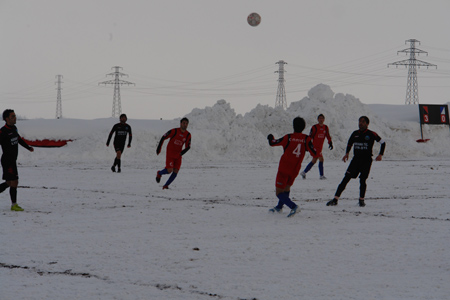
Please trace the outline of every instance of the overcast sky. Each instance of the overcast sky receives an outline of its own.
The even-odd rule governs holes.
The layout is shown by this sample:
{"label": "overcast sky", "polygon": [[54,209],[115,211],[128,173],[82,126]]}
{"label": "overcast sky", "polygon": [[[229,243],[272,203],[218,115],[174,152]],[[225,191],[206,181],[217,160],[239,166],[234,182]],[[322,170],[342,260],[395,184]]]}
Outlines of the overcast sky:
{"label": "overcast sky", "polygon": [[[107,74],[114,72],[113,66],[122,66],[121,72],[128,75],[120,78],[136,85],[121,87],[122,112],[127,113],[129,119],[170,119],[180,117],[197,107],[213,106],[217,100],[224,99],[240,114],[248,112],[258,104],[274,106],[278,84],[277,61],[286,60],[285,89],[288,104],[306,97],[309,89],[320,83],[329,85],[335,93],[353,94],[364,103],[405,104],[407,67],[388,67],[387,64],[409,58],[406,54],[397,52],[410,47],[405,40],[416,39],[422,43],[416,47],[429,53],[416,58],[437,65],[437,68],[422,68],[418,69],[419,98],[421,103],[445,103],[450,101],[450,17],[450,0],[369,0],[278,0],[155,0],[151,1],[83,0],[74,1],[56,0],[0,0],[0,66],[0,100],[2,108],[14,108],[17,114],[29,118],[54,118],[56,111],[56,75],[63,75],[62,105],[63,117],[86,119],[111,117],[114,90],[112,85],[102,86],[97,83],[115,79]],[[246,19],[251,12],[258,12],[263,19],[258,27],[248,26]]]}

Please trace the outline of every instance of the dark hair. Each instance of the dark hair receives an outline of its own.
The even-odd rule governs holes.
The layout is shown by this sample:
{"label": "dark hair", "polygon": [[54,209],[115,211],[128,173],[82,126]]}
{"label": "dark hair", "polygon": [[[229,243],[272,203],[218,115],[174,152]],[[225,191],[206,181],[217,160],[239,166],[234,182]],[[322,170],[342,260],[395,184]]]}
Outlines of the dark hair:
{"label": "dark hair", "polygon": [[293,124],[294,132],[301,133],[304,129],[306,124],[304,119],[300,117],[296,117],[295,119],[294,117]]}
{"label": "dark hair", "polygon": [[189,120],[185,117],[180,120],[180,125],[183,121],[187,121],[189,124]]}
{"label": "dark hair", "polygon": [[6,120],[6,117],[7,119],[10,115],[10,114],[14,112],[14,110],[10,109],[6,109],[5,111],[4,109],[3,116],[3,120],[7,121]]}
{"label": "dark hair", "polygon": [[317,118],[318,119],[321,117],[325,118],[326,117],[322,114],[319,114]]}
{"label": "dark hair", "polygon": [[370,121],[368,117],[366,116],[361,116],[359,119],[359,120],[364,119],[369,126]]}
{"label": "dark hair", "polygon": [[121,114],[119,118],[125,117],[126,118],[127,118],[126,114]]}

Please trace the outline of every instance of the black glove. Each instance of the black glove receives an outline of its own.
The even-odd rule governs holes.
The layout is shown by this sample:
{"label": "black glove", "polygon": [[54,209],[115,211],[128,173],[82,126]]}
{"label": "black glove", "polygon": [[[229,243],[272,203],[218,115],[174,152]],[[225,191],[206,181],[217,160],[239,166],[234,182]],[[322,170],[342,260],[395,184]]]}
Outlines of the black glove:
{"label": "black glove", "polygon": [[267,137],[267,138],[269,141],[274,139],[274,136],[271,134],[270,133]]}
{"label": "black glove", "polygon": [[329,144],[329,149],[332,150],[333,150],[333,145],[331,141]]}

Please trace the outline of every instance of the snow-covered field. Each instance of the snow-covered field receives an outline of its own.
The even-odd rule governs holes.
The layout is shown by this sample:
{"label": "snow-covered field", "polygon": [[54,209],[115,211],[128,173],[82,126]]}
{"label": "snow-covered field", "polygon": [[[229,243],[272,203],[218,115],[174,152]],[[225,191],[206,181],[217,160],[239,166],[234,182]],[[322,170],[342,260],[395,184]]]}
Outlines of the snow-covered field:
{"label": "snow-covered field", "polygon": [[266,211],[276,204],[274,185],[277,163],[254,163],[186,164],[170,190],[162,190],[152,177],[158,166],[124,163],[123,174],[111,173],[108,165],[83,163],[52,166],[27,164],[20,167],[22,178],[19,199],[26,212],[12,212],[8,210],[9,195],[3,195],[0,223],[0,255],[1,299],[317,299],[448,299],[450,270],[449,231],[450,222],[448,176],[450,172],[450,160],[390,160],[374,163],[369,182],[365,209],[357,206],[358,180],[350,182],[337,207],[326,207],[345,171],[346,164],[338,161],[325,162],[327,181],[318,180],[318,170],[313,168],[306,180],[297,179],[291,193],[293,198],[301,207],[301,212],[293,218],[286,218],[287,211],[272,216]]}
{"label": "snow-covered field", "polygon": [[[352,96],[332,94],[323,86],[309,92],[309,98],[293,103],[287,112],[259,106],[244,116],[236,115],[224,100],[211,107],[193,110],[188,116],[193,140],[192,149],[184,156],[181,171],[169,190],[160,189],[167,176],[157,185],[154,172],[163,167],[166,158],[154,155],[158,139],[169,129],[178,125],[178,121],[129,119],[134,135],[131,149],[125,149],[120,175],[109,170],[114,158],[114,150],[105,146],[107,136],[115,120],[30,120],[18,122],[19,133],[28,138],[71,138],[75,141],[62,148],[52,149],[36,148],[34,154],[20,148],[18,201],[25,212],[10,212],[8,190],[0,195],[0,300],[32,299],[271,299],[448,299],[450,294],[450,232],[449,187],[450,161],[448,128],[425,127],[430,143],[420,145],[414,141],[420,137],[419,125],[410,114],[392,114],[396,107],[371,109]],[[295,115],[307,118],[307,132],[320,111],[325,113],[335,145],[334,151],[324,150],[326,180],[319,180],[316,165],[307,175],[306,180],[296,179],[290,196],[302,209],[294,218],[286,218],[287,211],[273,215],[266,212],[278,202],[274,194],[274,182],[282,149],[269,147],[265,138],[269,132],[277,137],[292,131],[291,122]],[[388,144],[383,161],[373,163],[366,195],[366,208],[357,207],[359,180],[351,180],[336,207],[328,207],[324,204],[331,199],[349,164],[341,161],[348,137],[357,127],[357,118],[364,114],[371,118],[370,128],[378,132]],[[311,158],[306,155],[303,167]]]}

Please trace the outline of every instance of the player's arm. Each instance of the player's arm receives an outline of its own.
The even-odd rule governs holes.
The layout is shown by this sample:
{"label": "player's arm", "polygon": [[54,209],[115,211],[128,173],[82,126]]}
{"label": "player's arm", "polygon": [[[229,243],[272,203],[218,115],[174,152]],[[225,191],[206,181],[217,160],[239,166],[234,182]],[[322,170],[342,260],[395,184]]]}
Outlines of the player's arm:
{"label": "player's arm", "polygon": [[272,134],[269,134],[267,137],[268,141],[270,146],[283,146],[285,144],[284,137],[277,139],[276,140]]}
{"label": "player's arm", "polygon": [[128,146],[127,146],[128,148],[131,147],[132,135],[132,131],[130,126],[128,124],[129,132],[128,130],[129,135],[128,140]]}
{"label": "player's arm", "polygon": [[34,150],[34,148],[30,146],[19,136],[18,141],[19,144],[31,152],[35,151]]}
{"label": "player's arm", "polygon": [[112,138],[112,136],[116,129],[116,125],[115,124],[110,132],[107,140],[106,145],[109,146],[111,138]]}
{"label": "player's arm", "polygon": [[318,155],[317,154],[317,153],[314,147],[311,137],[307,137],[305,141],[306,147],[307,145],[307,150],[309,151],[312,156]]}
{"label": "player's arm", "polygon": [[330,135],[328,126],[326,125],[325,124],[326,128],[326,137],[328,141],[330,151],[331,149],[332,151],[334,147],[333,146],[332,140]]}
{"label": "player's arm", "polygon": [[376,134],[375,135],[375,140],[381,144],[379,154],[376,158],[376,161],[381,161],[384,154],[385,149],[386,145],[386,142],[380,137]]}
{"label": "player's arm", "polygon": [[345,162],[348,160],[350,151],[351,151],[352,146],[354,142],[354,139],[355,131],[350,137],[348,141],[347,147],[346,149],[346,153],[343,158],[342,160]]}
{"label": "player's arm", "polygon": [[171,134],[172,130],[169,130],[167,133],[162,136],[157,147],[156,153],[158,156],[161,151],[161,149],[165,139],[169,138]]}
{"label": "player's arm", "polygon": [[187,152],[190,150],[191,142],[191,138],[190,133],[188,139],[185,144],[185,148],[181,151],[181,156],[182,156]]}

